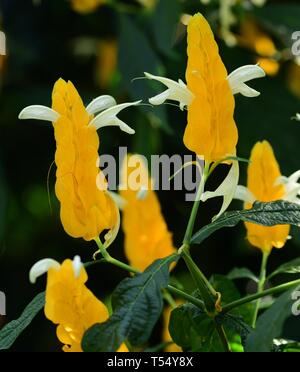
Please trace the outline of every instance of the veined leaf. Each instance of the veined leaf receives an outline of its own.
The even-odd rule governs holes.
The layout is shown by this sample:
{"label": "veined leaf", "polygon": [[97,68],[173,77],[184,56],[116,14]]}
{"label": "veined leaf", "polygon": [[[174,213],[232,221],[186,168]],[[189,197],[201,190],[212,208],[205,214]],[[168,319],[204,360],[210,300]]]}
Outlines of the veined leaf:
{"label": "veined leaf", "polygon": [[258,278],[256,277],[254,273],[252,273],[249,269],[245,268],[234,268],[227,276],[227,278],[231,280],[242,279],[249,279],[257,283],[258,282]]}
{"label": "veined leaf", "polygon": [[136,275],[132,278],[127,278],[120,283],[114,292],[112,298],[112,303],[114,311],[113,315],[105,322],[101,324],[96,324],[87,331],[83,339],[82,346],[83,350],[87,352],[116,351],[127,338],[133,346],[141,345],[146,342],[150,336],[153,329],[161,314],[163,307],[162,289],[167,287],[169,279],[169,270],[170,264],[178,260],[179,255],[171,255],[169,257],[155,261],[144,273]]}
{"label": "veined leaf", "polygon": [[3,328],[0,332],[0,350],[6,350],[10,348],[19,336],[29,325],[38,313],[44,306],[45,302],[45,292],[42,292],[35,297],[28,305],[25,309],[20,317],[16,320],[12,321],[5,326]]}
{"label": "veined leaf", "polygon": [[250,333],[247,339],[245,351],[248,352],[271,352],[273,349],[273,343],[274,339],[280,337],[282,332],[283,327],[285,322],[292,314],[292,308],[295,301],[292,297],[292,294],[295,289],[286,292],[279,297],[270,308],[263,313],[259,318],[257,322],[256,328]]}
{"label": "veined leaf", "polygon": [[222,345],[220,344],[213,320],[207,316],[204,312],[194,305],[188,303],[178,307],[172,311],[169,326],[170,335],[176,344],[182,347],[183,351],[197,352],[204,351],[223,351]]}
{"label": "veined leaf", "polygon": [[282,274],[300,274],[300,258],[297,258],[280,266],[272,273],[269,275],[268,279],[270,279],[277,275]]}
{"label": "veined leaf", "polygon": [[253,208],[246,210],[226,212],[219,218],[210,224],[205,226],[196,233],[192,238],[191,243],[196,244],[200,244],[213,233],[218,230],[225,227],[234,227],[240,222],[250,222],[265,226],[272,226],[286,224],[294,225],[298,226],[300,223],[300,205],[281,200],[267,203],[259,202],[254,202]]}

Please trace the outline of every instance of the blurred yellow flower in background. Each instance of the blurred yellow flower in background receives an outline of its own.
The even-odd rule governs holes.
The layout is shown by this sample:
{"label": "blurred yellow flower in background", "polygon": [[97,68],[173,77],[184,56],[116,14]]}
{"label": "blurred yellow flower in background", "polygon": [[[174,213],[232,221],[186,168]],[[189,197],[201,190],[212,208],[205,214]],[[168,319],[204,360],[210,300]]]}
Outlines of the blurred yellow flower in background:
{"label": "blurred yellow flower in background", "polygon": [[162,214],[160,204],[156,194],[152,189],[152,181],[148,174],[148,170],[142,158],[138,155],[130,155],[124,161],[122,168],[122,177],[120,191],[120,195],[123,200],[123,214],[122,223],[125,236],[125,253],[128,260],[132,266],[141,271],[143,271],[157,259],[167,257],[176,251],[173,245],[171,233],[168,230],[166,223]]}
{"label": "blurred yellow flower in background", "polygon": [[296,63],[292,62],[289,67],[287,77],[287,83],[289,88],[294,95],[300,99],[300,65]]}
{"label": "blurred yellow flower in background", "polygon": [[101,5],[105,4],[108,1],[106,0],[71,0],[71,5],[73,10],[79,13],[84,14],[90,13],[94,11]]}
{"label": "blurred yellow flower in background", "polygon": [[[57,262],[51,259],[45,259],[36,263],[30,271],[30,279],[33,284],[39,276],[48,272],[47,281],[45,307],[45,316],[57,326],[57,336],[60,342],[64,344],[63,352],[82,352],[81,343],[84,334],[93,324],[105,322],[109,318],[109,314],[105,305],[93,295],[93,294],[85,285],[88,279],[87,273],[81,262],[80,257],[76,256],[73,261],[67,259],[61,265]],[[120,351],[128,351],[125,345],[121,345]]]}
{"label": "blurred yellow flower in background", "polygon": [[118,105],[112,96],[101,96],[92,101],[87,107],[84,106],[82,100],[73,84],[60,78],[54,86],[52,97],[52,109],[37,105],[26,107],[19,115],[19,119],[35,119],[49,121],[53,123],[57,148],[55,156],[55,162],[57,166],[55,192],[61,204],[60,216],[65,231],[71,236],[75,238],[81,237],[88,241],[97,238],[105,230],[109,230],[105,237],[105,246],[111,245],[119,229],[119,211],[107,190],[107,183],[105,178],[98,166],[99,158],[98,150],[99,146],[99,138],[97,134],[97,129],[108,126],[119,126],[121,130],[131,134],[135,133],[127,124],[117,118],[117,114],[123,109],[137,104],[139,102],[127,103]]}
{"label": "blurred yellow flower in background", "polygon": [[265,72],[270,76],[274,76],[278,73],[280,66],[279,62],[276,58],[278,51],[271,37],[259,27],[258,23],[252,18],[247,18],[242,22],[240,30],[240,34],[237,38],[238,44],[243,47],[247,48],[255,52],[257,55],[256,61]]}
{"label": "blurred yellow flower in background", "polygon": [[140,4],[149,9],[153,9],[155,6],[157,2],[157,0],[137,0]]}
{"label": "blurred yellow flower in background", "polygon": [[117,68],[118,44],[116,40],[110,39],[112,40],[101,40],[100,45],[98,51],[98,64],[97,62],[98,69],[97,74],[99,82],[101,88],[107,88],[110,84],[112,80],[114,74]]}

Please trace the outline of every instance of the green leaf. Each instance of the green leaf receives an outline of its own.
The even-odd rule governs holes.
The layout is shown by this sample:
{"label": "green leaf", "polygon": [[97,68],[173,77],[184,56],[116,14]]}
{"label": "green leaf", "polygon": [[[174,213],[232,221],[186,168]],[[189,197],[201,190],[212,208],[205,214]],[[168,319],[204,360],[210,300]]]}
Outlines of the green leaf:
{"label": "green leaf", "polygon": [[249,279],[257,283],[258,283],[259,280],[258,279],[255,275],[255,274],[250,271],[249,269],[245,268],[234,268],[227,276],[227,278],[231,280],[242,279]]}
{"label": "green leaf", "polygon": [[292,314],[292,308],[295,301],[292,298],[292,293],[296,290],[294,289],[286,292],[279,297],[270,308],[263,313],[259,318],[255,329],[249,335],[246,342],[245,352],[271,352],[273,348],[273,340],[281,336],[282,330],[285,322]]}
{"label": "green leaf", "polygon": [[10,348],[19,336],[29,325],[33,320],[40,310],[44,307],[45,303],[45,292],[42,292],[35,297],[29,304],[25,309],[20,317],[16,320],[12,321],[5,326],[0,332],[0,350],[6,350]]}
{"label": "green leaf", "polygon": [[219,341],[213,320],[197,307],[189,303],[188,303],[176,308],[172,311],[169,326],[169,332],[174,342],[178,345],[182,347],[183,351],[195,352],[206,351],[223,351],[223,348]]}
{"label": "green leaf", "polygon": [[[227,277],[222,275],[213,275],[210,281],[217,292],[221,292],[221,306],[235,301],[240,299],[241,297],[240,293],[236,286],[234,282]],[[245,323],[250,323],[252,319],[252,315],[254,310],[254,303],[247,303],[233,310],[232,310],[231,314],[234,314],[235,316],[242,317]]]}
{"label": "green leaf", "polygon": [[268,279],[270,279],[280,274],[300,274],[300,258],[297,258],[280,266],[272,273],[269,275]]}
{"label": "green leaf", "polygon": [[160,52],[169,57],[174,56],[174,51],[172,50],[176,34],[176,29],[179,22],[180,15],[181,9],[179,2],[172,0],[159,0],[154,12],[152,22],[152,28],[155,42]]}
{"label": "green leaf", "polygon": [[150,336],[153,329],[161,314],[163,307],[163,300],[161,290],[167,287],[169,280],[169,268],[170,264],[178,260],[179,255],[171,255],[169,257],[155,261],[144,273],[136,275],[132,278],[127,278],[120,283],[114,292],[112,298],[112,303],[114,311],[113,315],[104,323],[95,325],[88,330],[84,336],[82,344],[83,350],[87,352],[116,351],[126,339],[134,346],[140,345],[146,342]]}
{"label": "green leaf", "polygon": [[252,330],[252,328],[246,323],[245,322],[241,316],[239,316],[232,314],[220,314],[216,319],[218,322],[220,324],[240,335],[243,347],[244,345],[245,347],[246,341],[248,336]]}
{"label": "green leaf", "polygon": [[235,227],[240,221],[253,223],[265,226],[272,226],[285,224],[296,225],[300,225],[300,206],[297,204],[279,200],[281,201],[276,201],[267,203],[259,202],[255,202],[252,209],[237,211],[226,212],[219,218],[210,224],[205,226],[196,233],[192,238],[191,243],[194,244],[199,244],[201,243],[212,234],[218,230],[225,227]]}

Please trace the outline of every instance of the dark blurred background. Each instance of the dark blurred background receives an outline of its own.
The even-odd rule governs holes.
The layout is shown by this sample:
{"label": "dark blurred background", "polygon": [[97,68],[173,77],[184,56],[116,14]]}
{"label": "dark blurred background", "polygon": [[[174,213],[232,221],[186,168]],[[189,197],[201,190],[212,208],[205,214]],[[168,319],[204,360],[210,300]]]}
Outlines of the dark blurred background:
{"label": "dark blurred background", "polygon": [[[254,143],[267,138],[273,146],[283,174],[288,175],[300,168],[300,123],[290,120],[300,109],[300,60],[291,55],[291,33],[300,29],[300,1],[267,1],[264,6],[256,6],[257,1],[239,0],[230,8],[224,0],[145,0],[129,1],[113,0],[90,11],[79,9],[85,0],[0,0],[0,29],[7,34],[7,55],[0,59],[0,266],[0,289],[7,295],[7,317],[0,317],[0,325],[18,317],[26,305],[37,293],[45,288],[45,280],[41,278],[35,286],[29,284],[28,273],[32,265],[41,258],[51,257],[61,261],[80,253],[83,261],[89,261],[95,249],[95,244],[70,238],[63,230],[59,218],[59,206],[54,194],[55,168],[49,173],[49,199],[47,189],[47,175],[54,158],[55,146],[52,127],[49,123],[17,120],[20,110],[30,104],[51,105],[51,93],[54,82],[60,77],[72,80],[86,103],[100,94],[111,94],[120,102],[150,97],[161,90],[161,86],[142,80],[132,82],[132,78],[141,77],[144,71],[167,76],[173,79],[184,78],[186,63],[186,42],[184,21],[188,15],[200,11],[207,17],[215,32],[223,60],[229,72],[242,65],[260,62],[269,75],[265,78],[250,83],[263,94],[257,98],[236,97],[236,119],[239,129],[238,156],[247,158]],[[118,129],[108,128],[101,130],[101,153],[118,154],[118,146],[128,146],[130,151],[145,154],[189,154],[181,142],[187,117],[175,107],[165,106],[153,109],[144,106],[122,114],[125,121],[136,129],[136,136],[123,135]],[[245,241],[245,228],[241,225],[236,228],[221,230],[199,247],[194,247],[192,253],[206,274],[218,273],[227,274],[234,266],[246,266],[257,272],[260,265],[260,253]],[[13,351],[59,351],[61,347],[55,336],[55,327],[40,314],[13,346]],[[177,247],[181,242],[192,205],[184,202],[184,192],[159,192],[163,211]],[[89,268],[89,286],[99,298],[104,299],[126,274],[118,269],[103,265]],[[293,230],[293,237],[282,250],[274,250],[269,263],[270,270],[287,260],[300,256],[300,231]],[[214,199],[201,207],[198,220],[199,226],[209,222],[222,202]],[[125,260],[122,247],[122,232],[110,250],[111,255]],[[209,186],[213,190],[226,174],[226,167],[220,167]],[[300,340],[299,333],[292,320],[286,331],[289,337]],[[189,288],[193,285],[183,275],[183,267],[179,265],[174,274]],[[245,185],[246,165],[241,164],[241,183]],[[231,208],[242,208],[241,203],[234,202]],[[245,292],[247,283],[242,282],[241,291]]]}

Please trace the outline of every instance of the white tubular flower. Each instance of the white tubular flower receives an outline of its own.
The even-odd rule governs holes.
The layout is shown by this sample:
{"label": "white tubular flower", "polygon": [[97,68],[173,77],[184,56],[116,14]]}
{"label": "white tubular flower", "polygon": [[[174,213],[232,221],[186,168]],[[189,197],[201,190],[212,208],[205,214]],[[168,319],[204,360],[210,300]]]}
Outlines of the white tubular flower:
{"label": "white tubular flower", "polygon": [[261,78],[266,76],[265,72],[262,68],[257,65],[245,65],[233,71],[227,78],[232,91],[234,95],[239,93],[245,96],[250,98],[259,96],[261,93],[251,88],[247,85],[245,83],[249,81],[257,78]]}
{"label": "white tubular flower", "polygon": [[201,200],[204,202],[209,199],[216,197],[223,197],[223,203],[219,213],[212,219],[215,220],[218,218],[226,211],[234,197],[235,196],[239,178],[239,165],[238,161],[233,161],[230,171],[225,179],[217,189],[213,192],[208,191],[202,194]]}
{"label": "white tubular flower", "polygon": [[181,80],[177,82],[170,79],[158,76],[153,75],[145,72],[145,77],[150,80],[154,80],[159,82],[165,85],[168,89],[160,94],[149,99],[149,102],[154,105],[160,105],[164,103],[168,100],[179,102],[180,109],[182,110],[186,107],[190,105],[194,98],[193,93],[188,89],[186,84]]}
{"label": "white tubular flower", "polygon": [[50,108],[45,106],[39,105],[32,105],[23,109],[20,113],[18,118],[21,120],[26,120],[30,119],[48,121],[52,122],[56,122],[59,118],[60,116],[57,112]]}
{"label": "white tubular flower", "polygon": [[[280,176],[275,182],[274,186],[282,185],[285,191],[283,197],[280,199],[293,203],[300,204],[300,183],[298,182],[300,177],[300,170],[298,170],[289,177],[284,176]],[[252,193],[247,187],[238,184],[234,198],[234,199],[242,201],[246,203],[252,204],[257,200]]]}
{"label": "white tubular flower", "polygon": [[108,95],[104,95],[98,97],[92,101],[90,103],[86,108],[87,112],[91,115],[93,115],[97,114],[102,111],[117,105],[117,103],[113,97]]}
{"label": "white tubular flower", "polygon": [[300,177],[300,170],[299,170],[295,172],[289,177],[281,176],[276,180],[275,185],[283,185],[285,189],[285,191],[284,200],[295,203],[300,204],[300,200],[298,196],[300,196],[300,183],[298,182]]}
{"label": "white tubular flower", "polygon": [[73,262],[73,266],[75,278],[78,278],[80,276],[81,270],[83,266],[83,264],[82,264],[80,256],[78,256],[78,255],[74,257]]}
{"label": "white tubular flower", "polygon": [[119,126],[121,130],[129,134],[133,134],[136,132],[131,128],[127,125],[127,124],[120,120],[117,116],[122,110],[132,106],[135,106],[141,103],[141,101],[135,101],[137,102],[126,103],[114,106],[107,109],[99,114],[91,121],[89,125],[93,125],[95,126],[97,130],[104,127],[109,126]]}
{"label": "white tubular flower", "polygon": [[295,120],[300,122],[300,113],[296,113],[296,116],[294,118]]}
{"label": "white tubular flower", "polygon": [[[104,95],[93,100],[86,108],[89,115],[93,115],[98,114],[91,121],[89,125],[94,125],[97,129],[109,126],[118,126],[123,131],[129,134],[133,134],[136,132],[131,128],[124,122],[117,118],[119,112],[128,107],[138,105],[141,101],[134,102],[117,105],[115,100],[112,96]],[[33,105],[25,108],[20,112],[19,117],[20,120],[31,119],[48,121],[53,123],[57,122],[61,115],[49,107],[38,105]]]}
{"label": "white tubular flower", "polygon": [[241,185],[238,185],[235,192],[234,199],[242,201],[246,203],[250,203],[252,204],[256,201],[255,197],[251,191],[246,187]]}
{"label": "white tubular flower", "polygon": [[148,190],[145,186],[141,186],[141,188],[138,192],[136,196],[136,199],[139,200],[145,200],[147,198],[148,194]]}
{"label": "white tubular flower", "polygon": [[60,264],[56,261],[52,259],[48,258],[47,258],[37,262],[31,269],[29,275],[29,279],[32,284],[36,283],[37,278],[48,272],[51,268],[58,270],[60,269]]}

